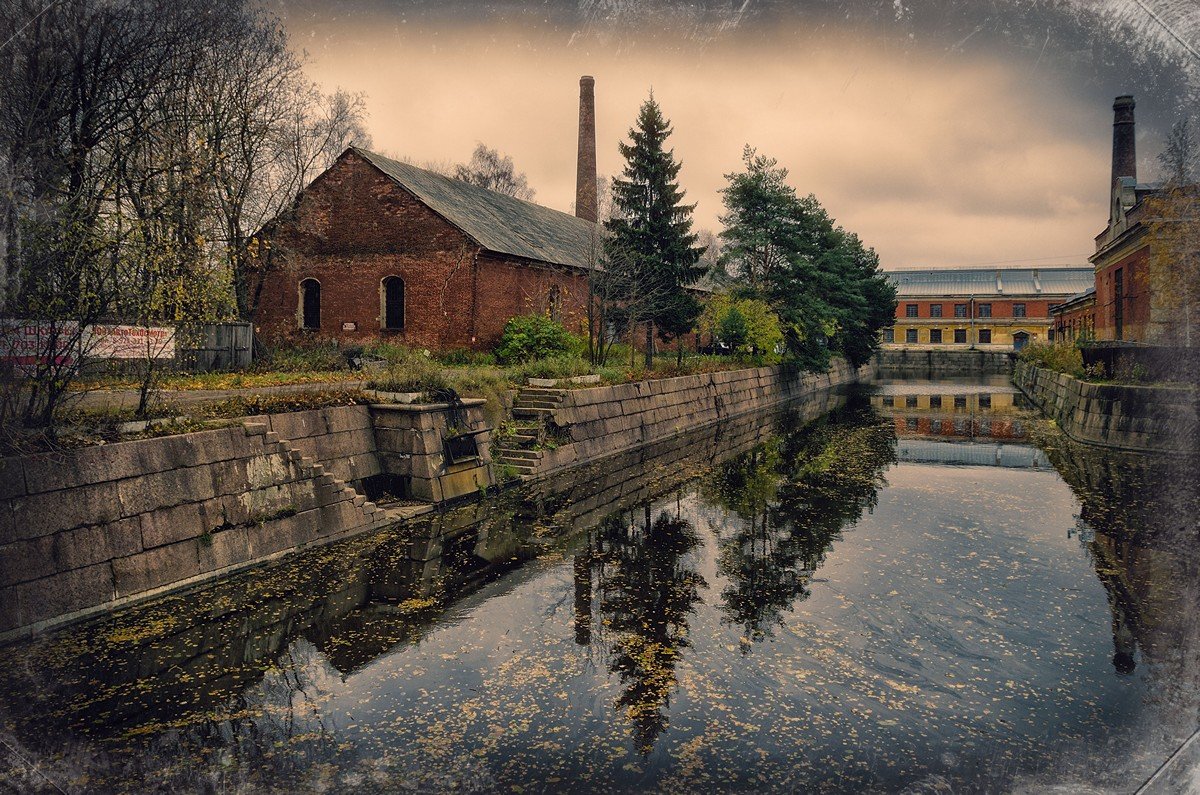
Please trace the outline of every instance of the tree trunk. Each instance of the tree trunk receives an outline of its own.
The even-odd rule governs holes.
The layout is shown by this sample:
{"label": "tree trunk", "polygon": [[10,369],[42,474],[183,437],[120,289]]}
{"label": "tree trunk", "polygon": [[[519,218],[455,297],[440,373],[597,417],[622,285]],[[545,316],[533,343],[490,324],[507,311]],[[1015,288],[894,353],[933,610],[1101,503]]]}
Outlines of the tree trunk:
{"label": "tree trunk", "polygon": [[653,323],[648,321],[646,325],[645,358],[645,367],[648,371],[653,369],[653,360],[654,354],[653,341]]}

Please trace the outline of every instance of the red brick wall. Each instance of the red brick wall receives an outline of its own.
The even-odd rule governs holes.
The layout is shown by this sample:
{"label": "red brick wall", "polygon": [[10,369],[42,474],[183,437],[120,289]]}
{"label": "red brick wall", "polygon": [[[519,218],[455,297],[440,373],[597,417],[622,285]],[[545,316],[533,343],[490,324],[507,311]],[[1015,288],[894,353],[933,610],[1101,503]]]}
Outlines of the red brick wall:
{"label": "red brick wall", "polygon": [[1101,265],[1098,269],[1096,280],[1096,304],[1095,315],[1096,337],[1103,340],[1116,340],[1116,321],[1117,309],[1115,272],[1119,267],[1123,272],[1124,296],[1124,316],[1122,339],[1147,342],[1147,334],[1150,317],[1151,298],[1148,281],[1149,244],[1137,249],[1119,260]]}
{"label": "red brick wall", "polygon": [[[471,240],[360,157],[348,152],[305,191],[292,218],[280,224],[270,238],[279,265],[264,277],[261,300],[255,319],[258,331],[269,343],[309,336],[359,342],[382,338],[415,347],[438,349],[462,347],[493,348],[506,321],[514,315],[549,309],[551,287],[559,286],[560,319],[575,333],[585,332],[586,279],[583,274],[562,269],[522,263],[484,252]],[[380,285],[387,276],[400,276],[405,282],[405,325],[402,331],[381,329]],[[298,329],[299,283],[313,277],[321,283],[321,327],[317,333]]]}
{"label": "red brick wall", "polygon": [[[1014,303],[1024,303],[1026,307],[1026,318],[1047,318],[1049,314],[1049,307],[1054,301],[1043,299],[1019,299],[975,298],[974,303],[975,314],[978,318],[978,304],[983,303],[990,303],[992,307],[991,318],[1013,318],[1012,307]],[[955,319],[954,310],[956,304],[967,304],[968,318],[972,310],[971,300],[967,298],[918,299],[910,300],[901,296],[898,300],[895,317],[900,320],[907,318],[907,305],[915,303],[918,307],[918,318],[928,319],[932,317],[930,306],[934,304],[942,305],[942,319]]]}

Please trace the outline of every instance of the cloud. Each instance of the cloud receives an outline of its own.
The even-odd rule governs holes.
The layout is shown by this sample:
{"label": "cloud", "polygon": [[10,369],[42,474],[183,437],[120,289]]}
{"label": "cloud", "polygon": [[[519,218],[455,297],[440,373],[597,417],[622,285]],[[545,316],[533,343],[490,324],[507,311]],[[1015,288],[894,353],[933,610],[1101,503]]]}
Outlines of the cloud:
{"label": "cloud", "polygon": [[1069,80],[1033,79],[1033,62],[1009,61],[989,52],[920,51],[858,30],[776,34],[729,34],[697,51],[675,48],[608,49],[593,36],[582,42],[521,26],[449,24],[433,28],[361,16],[342,25],[340,35],[356,46],[330,46],[314,54],[311,70],[321,82],[368,93],[375,146],[422,161],[464,161],[479,141],[508,153],[527,175],[541,203],[566,211],[573,201],[578,75],[596,75],[599,170],[612,175],[622,166],[617,149],[651,87],[677,129],[670,142],[684,166],[680,176],[701,227],[717,228],[723,174],[739,168],[742,145],[748,142],[786,165],[799,192],[815,194],[838,220],[878,250],[886,265],[940,265],[1070,254],[1085,256],[1107,213],[1110,108],[1080,97]]}

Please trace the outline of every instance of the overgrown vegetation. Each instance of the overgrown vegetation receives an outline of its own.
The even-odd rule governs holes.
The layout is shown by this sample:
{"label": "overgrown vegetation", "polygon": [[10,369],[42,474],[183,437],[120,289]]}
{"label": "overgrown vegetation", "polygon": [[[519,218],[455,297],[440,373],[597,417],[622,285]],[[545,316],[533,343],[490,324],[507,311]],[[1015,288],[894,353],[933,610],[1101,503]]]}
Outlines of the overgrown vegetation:
{"label": "overgrown vegetation", "polygon": [[1018,354],[1019,360],[1041,367],[1068,374],[1078,378],[1086,378],[1082,355],[1078,347],[1073,343],[1058,343],[1054,344],[1038,343],[1031,343],[1022,349]]}

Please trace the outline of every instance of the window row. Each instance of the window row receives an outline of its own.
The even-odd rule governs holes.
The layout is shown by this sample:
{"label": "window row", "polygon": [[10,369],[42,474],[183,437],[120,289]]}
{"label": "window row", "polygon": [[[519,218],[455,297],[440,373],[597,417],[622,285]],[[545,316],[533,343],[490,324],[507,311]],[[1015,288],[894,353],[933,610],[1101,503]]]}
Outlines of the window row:
{"label": "window row", "polygon": [[[908,344],[917,344],[921,342],[927,342],[931,344],[940,344],[951,341],[944,339],[943,329],[929,329],[925,340],[920,339],[920,330],[915,328],[907,328],[905,332],[904,342]],[[992,329],[978,329],[976,343],[981,344],[992,344]],[[968,329],[953,329],[953,344],[966,344],[968,340]],[[883,342],[892,343],[896,341],[894,328],[885,328]]]}
{"label": "window row", "polygon": [[[980,394],[977,398],[977,406],[982,409],[990,409],[992,405],[992,394]],[[943,395],[929,395],[928,400],[928,408],[933,409],[943,408]],[[953,408],[967,408],[967,395],[953,395]],[[907,395],[905,399],[905,408],[919,408],[919,395]],[[892,408],[896,407],[895,395],[883,395],[882,402],[884,407]]]}
{"label": "window row", "polygon": [[[989,318],[993,316],[991,303],[977,303],[975,306],[977,318]],[[969,305],[965,303],[954,303],[953,308],[954,318],[969,318]],[[944,316],[944,305],[939,303],[929,304],[929,318],[939,318]],[[1013,303],[1012,308],[1012,317],[1027,317],[1025,303]],[[906,307],[906,317],[911,318],[919,317],[919,304],[909,303]]]}
{"label": "window row", "polygon": [[[381,280],[379,289],[380,311],[380,328],[386,330],[403,330],[405,323],[405,283],[400,276],[388,276]],[[299,303],[298,322],[301,329],[318,331],[321,327],[321,284],[316,278],[307,278],[299,282]]]}

